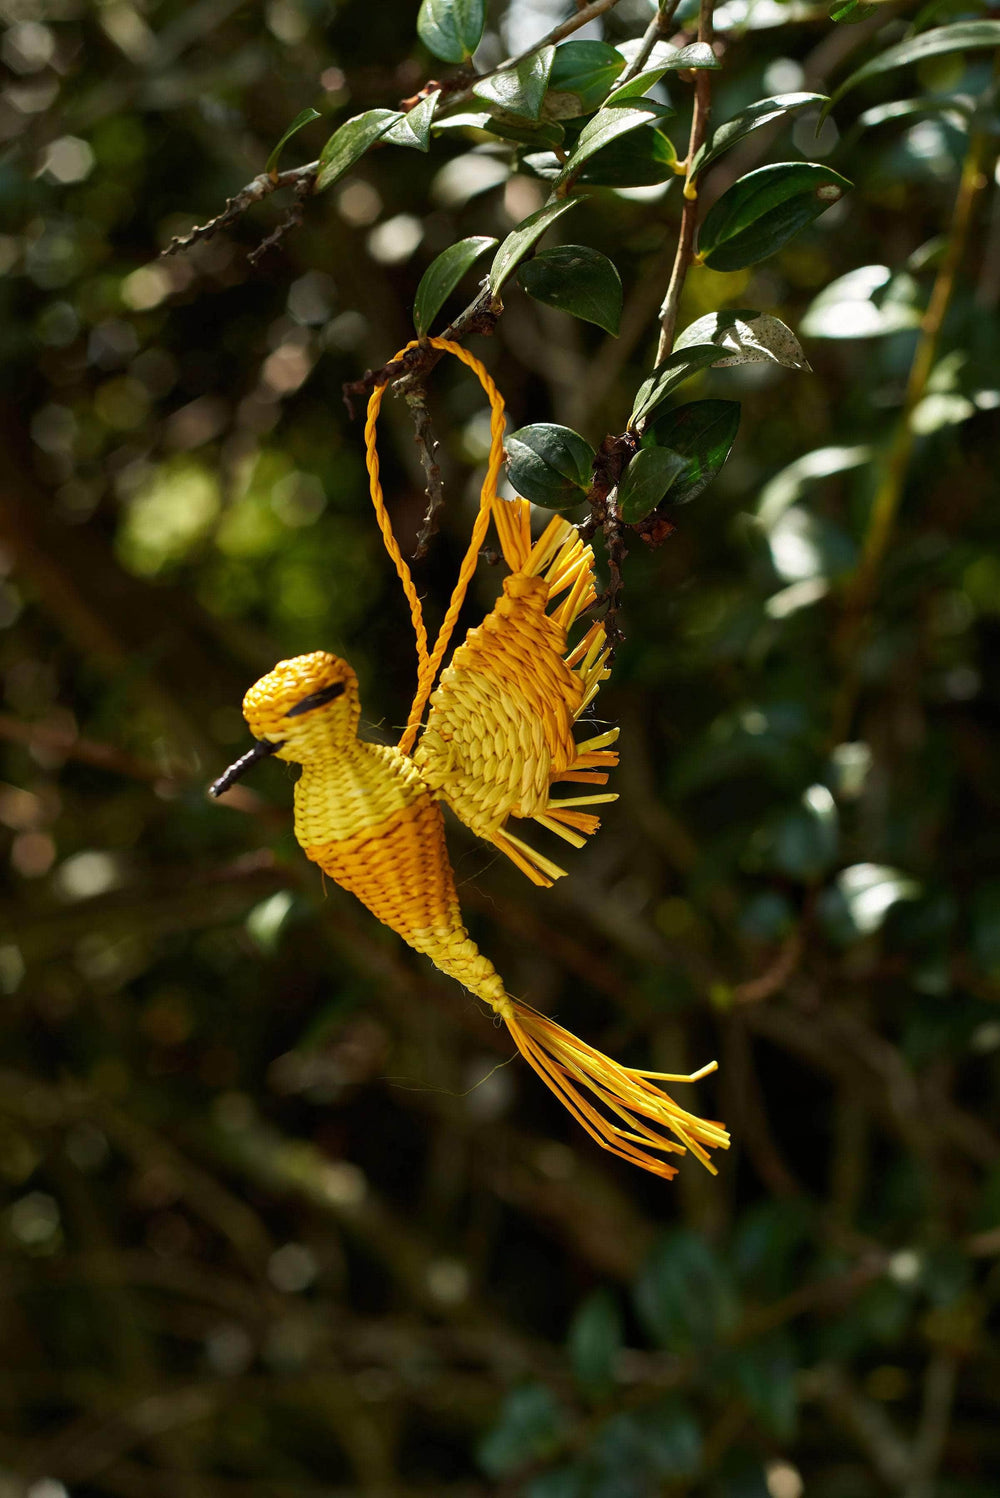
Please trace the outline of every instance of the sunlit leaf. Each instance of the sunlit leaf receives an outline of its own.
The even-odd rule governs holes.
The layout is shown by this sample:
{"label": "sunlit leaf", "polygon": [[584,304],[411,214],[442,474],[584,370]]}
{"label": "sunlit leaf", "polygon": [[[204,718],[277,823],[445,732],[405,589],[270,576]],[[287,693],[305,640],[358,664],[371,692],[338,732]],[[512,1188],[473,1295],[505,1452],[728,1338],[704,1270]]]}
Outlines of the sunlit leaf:
{"label": "sunlit leaf", "polygon": [[723,467],[729,456],[739,427],[741,405],[737,402],[718,400],[703,400],[682,405],[664,413],[648,424],[641,439],[643,447],[654,445],[669,449],[686,460],[684,470],[675,476],[670,487],[668,499],[671,506],[687,503],[698,497]]}
{"label": "sunlit leaf", "polygon": [[873,459],[873,449],[866,445],[851,446],[830,446],[817,449],[796,460],[776,474],[762,489],[758,498],[757,517],[765,530],[770,529],[789,506],[797,500],[811,483],[864,465]]}
{"label": "sunlit leaf", "polygon": [[833,0],[829,10],[830,19],[839,24],[854,24],[864,20],[875,14],[877,10],[877,6],[861,0]]}
{"label": "sunlit leaf", "polygon": [[491,293],[496,296],[510,275],[546,231],[562,214],[575,205],[578,199],[569,199],[549,204],[533,213],[514,229],[501,244],[491,266],[489,276]]}
{"label": "sunlit leaf", "polygon": [[413,320],[417,332],[421,337],[427,333],[437,314],[466,272],[483,253],[497,243],[495,238],[488,236],[473,236],[451,245],[438,255],[426,269],[418,286],[414,302]]}
{"label": "sunlit leaf", "polygon": [[418,149],[425,153],[429,148],[431,126],[435,109],[440,96],[440,90],[435,90],[402,116],[385,134],[383,138],[386,143]]}
{"label": "sunlit leaf", "polygon": [[698,239],[702,261],[714,270],[739,270],[767,258],[844,195],[852,184],[837,173],[819,163],[781,163],[761,168],[736,181],[713,205],[706,216]]}
{"label": "sunlit leaf", "polygon": [[766,362],[776,363],[787,368],[809,370],[809,366],[797,338],[786,325],[774,316],[743,309],[730,309],[722,312],[707,314],[686,328],[676,341],[675,349],[714,341],[719,346],[720,354],[715,367],[734,366],[747,363]]}
{"label": "sunlit leaf", "polygon": [[571,118],[589,113],[599,107],[610,91],[612,85],[626,65],[617,49],[599,41],[571,40],[557,46],[548,82],[548,91],[542,106],[542,116],[547,119]]}
{"label": "sunlit leaf", "polygon": [[639,448],[626,468],[618,487],[617,500],[622,520],[629,525],[637,524],[648,516],[668,494],[673,484],[686,469],[686,460],[682,455],[662,446],[648,446]]}
{"label": "sunlit leaf", "polygon": [[594,249],[576,245],[562,245],[543,251],[521,265],[517,277],[525,290],[536,300],[598,325],[617,337],[622,304],[622,286],[619,274],[612,261]]}
{"label": "sunlit leaf", "polygon": [[539,117],[556,49],[552,45],[539,50],[514,68],[503,70],[481,80],[473,86],[473,94],[513,115],[526,117],[533,120]]}
{"label": "sunlit leaf", "polygon": [[751,132],[785,115],[828,102],[825,95],[802,92],[784,94],[756,101],[717,129],[710,140],[701,146],[692,163],[690,176],[694,177],[722,154]]}
{"label": "sunlit leaf", "polygon": [[859,863],[844,869],[838,874],[831,889],[824,892],[820,907],[824,922],[835,938],[845,942],[873,934],[881,928],[893,906],[901,901],[913,900],[921,895],[921,886],[917,880],[893,867],[870,863]]}
{"label": "sunlit leaf", "polygon": [[399,110],[373,109],[346,121],[327,141],[320,155],[315,191],[323,191],[354,165],[374,143],[387,133],[391,127],[405,117]]}
{"label": "sunlit leaf", "polygon": [[422,0],[417,19],[417,31],[421,41],[435,56],[449,63],[460,64],[470,59],[481,41],[486,19],[486,0]]}
{"label": "sunlit leaf", "polygon": [[653,374],[639,387],[629,422],[632,427],[638,426],[673,390],[699,370],[715,362],[719,356],[718,346],[714,344],[703,344],[676,349],[654,369]]}
{"label": "sunlit leaf", "polygon": [[589,443],[573,430],[557,424],[541,423],[524,427],[507,436],[506,445],[509,481],[520,494],[537,504],[554,509],[566,509],[580,504],[590,486],[595,453]]}
{"label": "sunlit leaf", "polygon": [[921,62],[930,57],[953,52],[1000,46],[1000,21],[983,19],[962,21],[912,36],[882,51],[850,75],[834,92],[824,114],[847,93],[862,83],[897,68]]}
{"label": "sunlit leaf", "polygon": [[888,267],[879,264],[860,267],[835,280],[816,297],[801,320],[801,329],[808,337],[843,339],[884,336],[919,326],[922,313],[916,303],[918,287],[911,277],[904,275],[893,277]]}
{"label": "sunlit leaf", "polygon": [[277,175],[277,168],[281,153],[286,143],[303,128],[314,120],[321,117],[320,112],[310,107],[301,111],[295,118],[282,135],[268,157],[265,168],[266,173],[273,177]]}

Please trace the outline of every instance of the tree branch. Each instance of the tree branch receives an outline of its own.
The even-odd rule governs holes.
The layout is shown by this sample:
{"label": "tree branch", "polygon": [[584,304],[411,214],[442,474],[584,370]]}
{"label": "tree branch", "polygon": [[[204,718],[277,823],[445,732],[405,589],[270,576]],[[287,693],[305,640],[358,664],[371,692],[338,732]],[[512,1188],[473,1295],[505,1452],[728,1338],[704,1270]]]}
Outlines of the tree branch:
{"label": "tree branch", "polygon": [[[661,332],[655,360],[657,365],[672,351],[681,295],[688,270],[694,258],[694,244],[698,220],[697,193],[691,178],[692,163],[706,136],[711,104],[711,73],[700,68],[695,74],[693,111],[684,188],[684,203],[679,237],[669,284],[660,312]],[[698,42],[711,45],[713,38],[713,22],[714,0],[701,0],[697,38]]]}

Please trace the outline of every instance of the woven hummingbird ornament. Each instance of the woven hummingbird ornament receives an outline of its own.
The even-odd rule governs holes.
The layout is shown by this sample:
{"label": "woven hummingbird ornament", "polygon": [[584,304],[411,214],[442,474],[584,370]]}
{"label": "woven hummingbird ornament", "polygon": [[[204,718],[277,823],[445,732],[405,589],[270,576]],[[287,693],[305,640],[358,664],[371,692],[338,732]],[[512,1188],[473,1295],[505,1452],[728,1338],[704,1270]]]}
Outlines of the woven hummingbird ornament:
{"label": "woven hummingbird ornament", "polygon": [[[468,934],[462,919],[440,805],[443,801],[476,835],[502,852],[536,885],[547,886],[566,872],[514,833],[509,819],[532,820],[579,848],[600,824],[591,807],[617,798],[601,789],[617,761],[615,728],[577,741],[573,730],[609,674],[604,627],[592,622],[573,646],[567,636],[595,599],[593,552],[568,522],[556,516],[532,543],[527,501],[499,499],[496,490],[503,459],[504,403],[484,367],[462,346],[431,338],[432,345],[457,357],[477,374],[492,404],[491,454],[468,550],[434,648],[430,650],[420,602],[391,527],[381,491],[375,433],[384,385],[371,394],[366,427],[367,464],[378,523],[410,605],[417,643],[419,687],[399,746],[381,746],[360,739],[358,681],[347,662],[321,650],[280,663],[246,692],[242,711],[258,744],[215,782],[211,792],[219,796],[258,759],[271,754],[302,767],[294,792],[296,837],[307,856],[409,944],[492,1008],[504,1020],[520,1053],[599,1145],[667,1179],[677,1172],[667,1157],[691,1151],[712,1171],[708,1151],[730,1143],[724,1127],[686,1112],[658,1084],[694,1082],[716,1068],[714,1061],[690,1077],[622,1067],[507,991],[503,979]],[[438,680],[438,673],[491,519],[507,566],[502,595],[481,625],[470,630]],[[568,781],[585,793],[565,796],[558,788]]]}

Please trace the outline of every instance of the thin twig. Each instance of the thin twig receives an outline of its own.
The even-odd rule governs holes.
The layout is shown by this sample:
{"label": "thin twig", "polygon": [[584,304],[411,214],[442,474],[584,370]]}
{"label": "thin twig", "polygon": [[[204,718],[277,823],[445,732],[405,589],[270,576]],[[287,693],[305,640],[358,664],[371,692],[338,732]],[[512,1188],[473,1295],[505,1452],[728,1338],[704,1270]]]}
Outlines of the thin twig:
{"label": "thin twig", "polygon": [[175,236],[161,254],[166,257],[191,247],[197,242],[209,239],[240,217],[252,206],[283,187],[292,186],[298,188],[304,182],[308,183],[310,192],[318,170],[318,160],[274,175],[262,172],[236,194],[228,199],[224,211],[203,225],[195,226],[186,236]]}
{"label": "thin twig", "polygon": [[618,86],[629,81],[640,73],[648,61],[657,43],[666,36],[680,4],[680,0],[661,0],[656,13],[648,25],[635,58],[618,81]]}
{"label": "thin twig", "polygon": [[[684,202],[680,232],[668,289],[660,310],[661,331],[655,362],[660,363],[672,351],[681,295],[688,270],[694,259],[694,244],[698,220],[697,194],[691,176],[692,163],[706,136],[711,104],[711,73],[704,69],[698,69],[695,74],[693,111],[684,190]],[[713,39],[713,22],[714,0],[701,0],[697,41],[711,46]]]}
{"label": "thin twig", "polygon": [[415,438],[426,480],[427,507],[417,539],[414,559],[419,560],[426,555],[429,542],[437,532],[444,505],[444,493],[440,467],[436,458],[438,446],[426,400],[426,387],[422,380],[414,383],[406,393],[405,398],[414,422]]}

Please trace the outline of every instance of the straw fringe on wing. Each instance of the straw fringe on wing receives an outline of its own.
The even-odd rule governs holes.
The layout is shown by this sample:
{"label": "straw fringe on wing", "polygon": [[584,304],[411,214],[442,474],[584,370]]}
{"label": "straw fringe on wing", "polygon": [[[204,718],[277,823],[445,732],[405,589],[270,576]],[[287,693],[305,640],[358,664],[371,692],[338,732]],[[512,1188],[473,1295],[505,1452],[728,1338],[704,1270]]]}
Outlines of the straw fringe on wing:
{"label": "straw fringe on wing", "polygon": [[[502,549],[511,572],[503,583],[503,595],[482,625],[470,631],[433,693],[427,727],[413,756],[428,784],[474,832],[496,846],[537,885],[547,886],[566,871],[511,832],[509,818],[531,819],[578,848],[601,824],[589,808],[618,798],[600,790],[619,757],[612,747],[619,733],[615,728],[577,744],[572,729],[608,675],[604,626],[595,622],[570,651],[566,636],[577,619],[595,600],[593,551],[567,522],[556,516],[533,545],[530,539],[528,502],[495,500],[493,513]],[[570,782],[590,789],[590,794],[567,797],[552,794],[556,782]]]}

